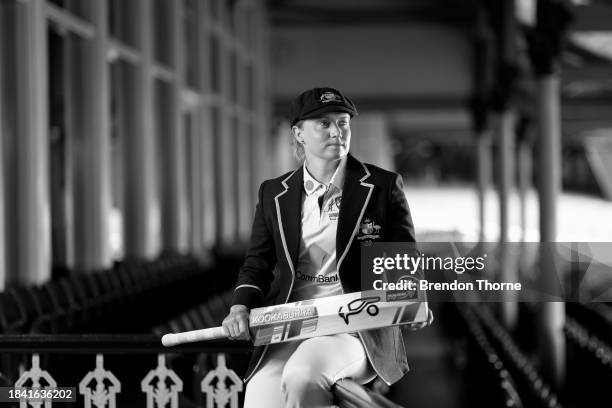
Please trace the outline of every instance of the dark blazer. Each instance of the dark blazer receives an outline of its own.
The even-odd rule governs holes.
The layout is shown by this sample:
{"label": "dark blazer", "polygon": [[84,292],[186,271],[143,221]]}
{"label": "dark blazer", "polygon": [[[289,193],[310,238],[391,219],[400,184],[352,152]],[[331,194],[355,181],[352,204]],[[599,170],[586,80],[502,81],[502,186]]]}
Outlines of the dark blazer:
{"label": "dark blazer", "polygon": [[[293,171],[275,179],[265,181],[261,184],[252,230],[251,240],[244,264],[240,270],[232,304],[242,304],[252,308],[270,304],[287,303],[294,280],[301,235],[301,211],[303,187],[303,166]],[[340,280],[345,293],[360,291],[360,242],[356,237],[359,233],[360,223],[368,217],[379,227],[380,241],[395,242],[415,242],[414,228],[405,196],[401,177],[397,174],[359,161],[349,154],[347,160],[344,185],[336,236],[336,253]],[[359,336],[364,346],[369,360],[377,374],[388,384],[396,382],[408,371],[408,367],[402,334],[398,326],[360,332]],[[267,347],[256,347],[254,351],[246,377],[248,382],[263,357]],[[266,299],[275,275],[275,267],[278,291],[276,295]]]}

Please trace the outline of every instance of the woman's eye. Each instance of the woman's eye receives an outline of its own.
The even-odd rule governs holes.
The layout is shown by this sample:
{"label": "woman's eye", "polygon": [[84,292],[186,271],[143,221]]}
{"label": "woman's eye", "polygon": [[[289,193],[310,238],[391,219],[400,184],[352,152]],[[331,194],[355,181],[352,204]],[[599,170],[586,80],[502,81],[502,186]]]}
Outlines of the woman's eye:
{"label": "woman's eye", "polygon": [[320,120],[319,125],[323,127],[328,127],[330,123],[329,121],[321,121]]}

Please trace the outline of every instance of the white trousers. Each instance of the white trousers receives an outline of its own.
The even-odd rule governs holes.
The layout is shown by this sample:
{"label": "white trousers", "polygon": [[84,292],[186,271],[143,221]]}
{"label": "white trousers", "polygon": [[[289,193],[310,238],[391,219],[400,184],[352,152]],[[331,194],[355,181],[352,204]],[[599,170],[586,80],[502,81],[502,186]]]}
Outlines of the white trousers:
{"label": "white trousers", "polygon": [[340,378],[351,378],[358,382],[365,383],[374,378],[375,374],[369,363],[364,349],[359,339],[348,334],[317,337],[301,341],[270,345],[260,367],[247,384],[245,398],[244,408],[307,408],[332,407],[331,387]]}

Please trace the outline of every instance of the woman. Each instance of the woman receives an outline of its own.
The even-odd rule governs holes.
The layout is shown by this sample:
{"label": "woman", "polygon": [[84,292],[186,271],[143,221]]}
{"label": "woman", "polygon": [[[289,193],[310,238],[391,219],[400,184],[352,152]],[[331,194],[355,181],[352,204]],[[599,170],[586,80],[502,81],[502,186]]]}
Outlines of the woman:
{"label": "woman", "polygon": [[[222,324],[231,339],[248,339],[249,309],[267,304],[275,304],[360,291],[360,227],[366,221],[376,226],[380,241],[399,242],[415,242],[414,231],[400,176],[372,165],[362,163],[349,154],[351,139],[350,121],[357,113],[354,103],[335,88],[315,88],[302,93],[293,103],[291,109],[291,133],[296,156],[303,164],[299,168],[276,179],[266,181],[260,186],[250,246],[239,274],[230,312]],[[319,407],[332,405],[331,387],[337,379],[349,377],[365,383],[377,375],[388,384],[398,381],[408,370],[402,335],[398,326],[356,333],[326,336],[256,348],[246,375],[245,408],[264,407]],[[278,288],[274,296],[268,296],[273,280]]]}

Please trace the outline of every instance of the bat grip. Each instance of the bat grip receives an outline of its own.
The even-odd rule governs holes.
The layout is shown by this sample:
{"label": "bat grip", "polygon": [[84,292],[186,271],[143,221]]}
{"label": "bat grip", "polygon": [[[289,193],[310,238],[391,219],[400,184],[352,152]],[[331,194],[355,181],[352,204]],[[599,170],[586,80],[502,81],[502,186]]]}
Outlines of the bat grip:
{"label": "bat grip", "polygon": [[208,340],[226,338],[228,337],[222,326],[203,329],[184,332],[167,334],[162,337],[162,344],[167,347],[174,346],[180,344]]}

